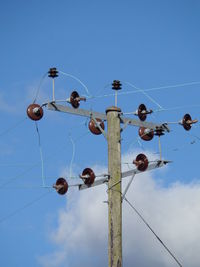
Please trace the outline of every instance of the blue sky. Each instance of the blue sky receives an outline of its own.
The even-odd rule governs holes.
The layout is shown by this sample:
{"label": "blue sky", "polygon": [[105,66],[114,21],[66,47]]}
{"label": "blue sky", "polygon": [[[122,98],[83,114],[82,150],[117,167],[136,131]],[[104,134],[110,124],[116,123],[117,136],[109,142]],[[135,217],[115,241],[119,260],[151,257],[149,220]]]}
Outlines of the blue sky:
{"label": "blue sky", "polygon": [[[1,38],[0,49],[1,62],[0,67],[0,107],[1,117],[0,164],[1,168],[0,183],[1,200],[0,217],[0,228],[1,266],[45,266],[43,259],[47,254],[53,263],[54,253],[59,254],[61,259],[66,257],[58,250],[64,244],[51,236],[62,226],[60,214],[68,215],[66,207],[70,197],[61,197],[53,191],[45,196],[48,190],[42,188],[41,165],[37,134],[34,122],[26,118],[26,108],[33,100],[41,77],[52,67],[57,67],[61,71],[78,77],[87,87],[92,96],[101,95],[102,97],[89,99],[80,107],[104,112],[107,107],[114,104],[114,97],[103,97],[107,94],[112,94],[111,84],[114,79],[119,79],[122,83],[122,91],[124,95],[119,96],[118,103],[123,112],[135,111],[139,104],[143,103],[153,110],[157,110],[158,106],[141,93],[125,93],[136,90],[127,83],[142,89],[153,89],[145,92],[165,109],[173,109],[168,111],[156,112],[148,117],[149,122],[178,122],[186,112],[191,114],[192,118],[199,119],[200,79],[199,75],[200,61],[199,47],[200,43],[199,24],[200,1],[103,1],[2,1],[0,12],[0,34]],[[38,123],[44,160],[45,183],[51,186],[61,174],[68,174],[73,152],[71,137],[75,143],[75,154],[73,162],[73,175],[77,176],[85,167],[96,166],[97,170],[105,169],[107,162],[107,147],[103,136],[94,136],[88,132],[86,119],[44,110],[44,118]],[[164,191],[170,188],[169,195],[175,183],[180,185],[180,192],[184,186],[190,189],[193,183],[199,190],[199,159],[198,154],[200,141],[199,125],[195,125],[188,133],[179,125],[171,125],[171,133],[161,137],[163,158],[174,161],[169,167],[152,175],[152,181],[158,181]],[[158,149],[158,141],[156,137],[150,142],[138,142],[137,128],[129,127],[122,134],[122,155],[143,151],[154,157]],[[80,94],[86,95],[84,87],[75,80],[61,73],[55,81],[56,99],[67,98],[75,88]],[[42,83],[37,101],[40,104],[52,98],[52,81],[47,77]],[[67,266],[73,266],[97,264],[95,256],[88,262],[90,251],[85,254],[79,246],[80,255],[86,255],[79,264],[73,249]],[[72,207],[77,211],[81,206],[80,202]],[[61,260],[53,266],[66,266]],[[127,265],[135,260],[128,256]],[[196,199],[188,199],[188,203],[196,203]],[[93,193],[81,192],[81,197]],[[157,265],[147,257],[149,264]],[[141,266],[146,262],[138,259]],[[102,261],[107,262],[107,255]],[[39,197],[43,197],[32,205]],[[196,267],[195,261],[191,267]],[[79,195],[75,193],[79,201]]]}

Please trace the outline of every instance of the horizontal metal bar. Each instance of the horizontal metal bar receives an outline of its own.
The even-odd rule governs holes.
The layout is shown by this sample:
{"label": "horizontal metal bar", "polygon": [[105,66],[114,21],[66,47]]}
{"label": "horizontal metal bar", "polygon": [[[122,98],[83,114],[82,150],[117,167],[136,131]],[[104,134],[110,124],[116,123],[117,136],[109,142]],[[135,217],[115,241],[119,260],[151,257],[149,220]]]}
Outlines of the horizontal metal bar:
{"label": "horizontal metal bar", "polygon": [[165,124],[159,124],[148,122],[146,122],[142,121],[129,118],[126,118],[122,116],[120,116],[121,120],[122,123],[133,126],[143,127],[151,129],[163,129],[161,130],[165,131],[169,132],[170,131],[169,127]]}
{"label": "horizontal metal bar", "polygon": [[108,178],[104,178],[106,177],[99,179],[95,181],[92,185],[89,186],[85,184],[80,184],[79,186],[79,190],[87,189],[92,187],[107,183],[108,182]]}
{"label": "horizontal metal bar", "polygon": [[[91,117],[95,118],[99,118],[105,121],[107,118],[106,114],[94,111],[91,110],[91,111],[83,109],[75,109],[67,106],[59,105],[55,103],[51,102],[50,101],[47,105],[49,110],[57,111],[62,112],[78,115],[91,118]],[[141,127],[145,127],[151,129],[163,129],[163,130],[168,132],[170,131],[166,123],[164,124],[158,124],[149,122],[145,122],[138,120],[127,118],[123,117],[123,115],[120,115],[121,123],[123,123],[129,125]]]}
{"label": "horizontal metal bar", "polygon": [[[108,181],[108,177],[105,178],[105,177],[95,181],[92,185],[89,186],[84,184],[80,184],[79,186],[79,190],[87,189],[93,187],[103,184],[107,183]],[[171,161],[161,160],[157,160],[157,161],[150,163],[146,171],[144,172],[148,171],[161,167],[165,165]],[[133,176],[140,173],[145,173],[140,171],[136,168],[133,169],[125,172],[124,172],[121,174],[123,179],[124,178],[129,176]]]}
{"label": "horizontal metal bar", "polygon": [[[154,169],[157,168],[161,167],[165,165],[171,161],[159,160],[151,163],[150,163],[146,171],[149,171]],[[122,178],[123,178],[134,175],[139,173],[143,173],[136,168],[131,170],[130,170],[122,173]]]}
{"label": "horizontal metal bar", "polygon": [[99,119],[105,120],[107,119],[106,114],[98,112],[91,111],[82,109],[75,109],[67,106],[59,105],[50,102],[49,104],[48,102],[48,109],[50,110],[62,112],[68,113],[76,115],[78,115],[91,118],[92,117],[97,118],[101,118]]}

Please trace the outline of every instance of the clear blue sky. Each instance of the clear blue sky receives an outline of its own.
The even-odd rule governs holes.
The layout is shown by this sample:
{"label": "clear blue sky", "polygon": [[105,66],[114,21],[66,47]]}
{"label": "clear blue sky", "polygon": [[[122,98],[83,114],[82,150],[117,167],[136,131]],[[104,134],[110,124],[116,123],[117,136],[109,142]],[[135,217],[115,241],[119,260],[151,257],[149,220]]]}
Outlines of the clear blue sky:
{"label": "clear blue sky", "polygon": [[[149,91],[148,94],[165,109],[179,107],[185,107],[179,109],[154,113],[147,120],[156,122],[179,121],[185,113],[190,113],[192,118],[199,119],[200,100],[200,56],[199,52],[200,42],[199,23],[200,1],[154,1],[103,1],[50,1],[8,1],[1,1],[0,16],[0,60],[0,116],[1,120],[0,161],[1,170],[0,181],[1,204],[0,209],[0,240],[1,254],[0,265],[12,267],[21,266],[41,266],[37,258],[53,251],[56,245],[48,240],[48,229],[56,227],[58,210],[66,205],[66,198],[58,196],[54,191],[36,203],[19,212],[16,211],[46,193],[45,189],[39,188],[42,184],[39,146],[34,123],[26,118],[26,108],[33,101],[36,90],[42,76],[52,67],[56,67],[61,71],[77,76],[88,88],[92,96],[112,93],[110,84],[115,78],[122,81],[123,92],[134,90],[125,82],[129,82],[138,87],[144,89],[196,82],[195,84]],[[85,119],[63,114],[56,114],[45,109],[43,119],[38,123],[40,131],[42,148],[45,162],[44,167],[47,185],[52,185],[69,165],[72,157],[72,147],[70,134],[76,143],[76,148],[73,167],[73,171],[76,176],[86,167],[107,164],[107,147],[103,136],[94,136],[88,133]],[[160,178],[166,187],[175,182],[180,181],[187,184],[194,180],[199,180],[199,149],[200,139],[199,126],[195,125],[189,133],[180,126],[172,125],[170,133],[161,138],[164,159],[174,160],[167,171],[160,173]],[[143,148],[137,144],[137,128],[130,127],[123,133],[122,152],[142,149],[158,152],[158,141],[156,137],[149,144],[141,141]],[[135,93],[120,96],[118,102],[123,112],[135,111],[139,104],[143,103],[153,110],[159,109],[156,105],[141,93]],[[67,98],[75,88],[82,94],[86,93],[83,87],[76,81],[61,74],[55,81],[57,98]],[[82,108],[93,109],[104,112],[107,107],[114,104],[114,97],[93,98],[81,104]],[[52,97],[52,82],[48,78],[43,81],[38,99],[39,104]],[[25,186],[38,186],[38,188],[25,188]]]}

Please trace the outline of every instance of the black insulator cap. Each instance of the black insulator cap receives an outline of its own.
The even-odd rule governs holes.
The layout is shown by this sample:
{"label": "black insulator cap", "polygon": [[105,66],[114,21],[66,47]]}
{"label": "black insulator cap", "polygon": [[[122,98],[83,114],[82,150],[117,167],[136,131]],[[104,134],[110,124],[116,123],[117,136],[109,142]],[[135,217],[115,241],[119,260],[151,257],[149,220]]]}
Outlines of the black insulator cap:
{"label": "black insulator cap", "polygon": [[155,133],[156,136],[160,136],[164,135],[164,130],[162,129],[157,129],[156,128]]}
{"label": "black insulator cap", "polygon": [[49,73],[48,77],[54,78],[58,77],[58,72],[56,68],[50,68],[48,72]]}
{"label": "black insulator cap", "polygon": [[112,84],[112,89],[115,90],[120,90],[122,85],[120,81],[118,80],[114,80]]}

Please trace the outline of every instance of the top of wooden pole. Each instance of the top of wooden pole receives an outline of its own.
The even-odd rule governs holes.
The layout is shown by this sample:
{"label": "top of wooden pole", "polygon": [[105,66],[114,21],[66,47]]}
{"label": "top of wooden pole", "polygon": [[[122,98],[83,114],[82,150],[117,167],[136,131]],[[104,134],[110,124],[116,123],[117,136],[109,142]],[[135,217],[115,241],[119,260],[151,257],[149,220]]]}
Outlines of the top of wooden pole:
{"label": "top of wooden pole", "polygon": [[106,110],[106,114],[111,111],[115,111],[120,113],[121,111],[121,109],[120,108],[115,106],[110,106],[112,107],[108,107]]}

